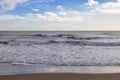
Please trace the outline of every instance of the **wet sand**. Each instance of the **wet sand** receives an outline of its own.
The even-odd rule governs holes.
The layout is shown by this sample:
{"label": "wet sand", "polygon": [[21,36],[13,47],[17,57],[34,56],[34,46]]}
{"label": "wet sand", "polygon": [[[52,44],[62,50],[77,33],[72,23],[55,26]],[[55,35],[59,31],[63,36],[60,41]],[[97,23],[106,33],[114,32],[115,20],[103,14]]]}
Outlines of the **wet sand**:
{"label": "wet sand", "polygon": [[0,80],[120,80],[120,74],[80,74],[66,73],[42,73],[44,74],[40,73],[42,74],[28,74],[14,75],[0,76]]}
{"label": "wet sand", "polygon": [[40,65],[36,64],[35,66],[35,64],[33,65],[27,64],[29,65],[17,64],[0,64],[0,75],[9,75],[24,74],[31,74],[46,73],[72,73],[87,74],[109,74],[107,73],[111,74],[116,73],[120,73],[120,67],[118,66],[56,66],[44,65]]}

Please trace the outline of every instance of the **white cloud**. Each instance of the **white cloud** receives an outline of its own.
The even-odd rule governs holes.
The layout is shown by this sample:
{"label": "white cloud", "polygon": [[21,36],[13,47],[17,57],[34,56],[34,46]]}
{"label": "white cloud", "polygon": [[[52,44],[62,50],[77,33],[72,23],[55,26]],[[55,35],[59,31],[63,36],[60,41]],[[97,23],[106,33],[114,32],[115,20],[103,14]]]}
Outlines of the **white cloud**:
{"label": "white cloud", "polygon": [[29,0],[25,5],[29,6],[29,5],[34,4],[38,3],[36,4],[44,2],[48,3],[49,2],[53,2],[55,0]]}
{"label": "white cloud", "polygon": [[119,2],[120,2],[120,0],[116,0]]}
{"label": "white cloud", "polygon": [[0,0],[0,5],[3,10],[14,10],[17,4],[21,4],[27,2],[29,0]]}
{"label": "white cloud", "polygon": [[[89,20],[92,19],[93,16],[95,16],[90,14],[100,14],[100,13],[104,14],[108,13],[106,14],[120,13],[120,2],[119,0],[116,2],[108,2],[100,4],[99,2],[92,0],[88,0],[88,3],[85,4],[87,4],[91,2],[90,6],[92,6],[94,7],[92,8],[93,9],[87,12],[89,13],[85,12],[82,12],[82,13],[79,11],[73,10],[69,10],[63,9],[65,8],[61,5],[56,6],[58,10],[58,12],[47,12],[47,11],[42,14],[41,13],[35,14],[30,13],[22,16],[16,15],[1,15],[0,17],[0,21],[9,20],[21,19],[28,20],[44,21],[57,21],[62,22],[60,21],[68,22],[72,21],[73,22],[82,22],[86,20],[87,22],[88,20],[87,20],[89,17]],[[36,11],[37,11],[38,13],[39,9],[34,9],[34,8],[31,10]],[[97,4],[96,6],[93,6],[93,5]]]}
{"label": "white cloud", "polygon": [[5,21],[12,20],[21,19],[21,20],[26,18],[18,15],[1,15],[0,17],[0,21]]}
{"label": "white cloud", "polygon": [[[36,3],[47,2],[51,2],[55,0],[0,0],[0,5],[2,9],[6,11],[9,10],[14,10],[17,5],[20,4],[21,4],[26,3],[26,4],[27,5],[33,4]],[[38,9],[31,9],[34,11],[38,11]],[[27,4],[26,2],[27,2],[28,2]]]}
{"label": "white cloud", "polygon": [[37,3],[46,2],[53,2],[55,0],[35,0],[32,2],[39,2]]}
{"label": "white cloud", "polygon": [[120,0],[117,0],[117,2],[108,2],[100,4],[94,7],[91,11],[91,12],[96,13],[109,14],[116,14],[120,13]]}
{"label": "white cloud", "polygon": [[[17,27],[18,25],[20,29],[25,29],[27,25],[27,29],[31,28],[32,31],[33,29],[40,30],[48,30],[49,27],[49,30],[54,30],[52,29],[59,30],[68,30],[68,29],[72,30],[76,29],[77,30],[110,30],[115,29],[115,27],[113,26],[120,26],[120,18],[119,20],[120,14],[117,13],[120,13],[120,0],[116,1],[118,2],[112,2],[100,3],[96,1],[95,2],[97,3],[94,3],[94,2],[89,5],[91,10],[90,10],[86,12],[79,12],[81,11],[67,9],[67,10],[61,5],[56,6],[56,9],[57,7],[58,11],[54,12],[47,11],[43,13],[39,13],[37,12],[37,14],[30,13],[23,15],[0,15],[0,27],[2,26],[6,26],[6,28],[11,29],[11,27],[9,28],[8,26],[14,26],[13,30],[14,28],[18,29]],[[2,21],[8,22],[10,24],[6,24],[3,22]],[[33,8],[33,11],[39,11],[38,10]],[[37,26],[37,29],[34,27]],[[3,28],[4,30],[4,27]],[[118,28],[120,29],[119,27]]]}
{"label": "white cloud", "polygon": [[91,7],[99,5],[99,3],[97,1],[93,0],[88,0],[88,3],[84,4],[90,6]]}
{"label": "white cloud", "polygon": [[36,12],[38,12],[40,10],[36,8],[31,9]]}
{"label": "white cloud", "polygon": [[[86,8],[90,11],[82,12],[78,10],[66,9],[61,5],[56,6],[56,8],[59,10],[55,12],[49,11],[47,11],[43,13],[39,13],[39,8],[28,8],[36,12],[38,13],[29,13],[22,15],[13,15],[11,14],[3,15],[1,13],[0,18],[0,29],[2,29],[2,28],[7,30],[10,29],[23,29],[29,30],[31,27],[31,30],[35,29],[36,30],[72,30],[107,30],[110,28],[111,30],[117,28],[119,28],[120,30],[120,18],[119,20],[120,14],[120,0],[116,0],[116,2],[110,2],[100,3],[96,0],[88,0],[88,1],[85,5]],[[17,5],[18,4],[22,4],[26,2],[28,3],[25,3],[29,5],[29,1],[31,4],[35,2],[35,3],[48,2],[55,1],[53,0],[17,0],[0,0],[0,6],[1,6],[3,10],[14,10]],[[15,27],[12,27],[13,25]],[[9,27],[10,25],[11,27]],[[116,26],[118,27],[115,27]]]}
{"label": "white cloud", "polygon": [[58,5],[57,8],[59,10],[64,10],[63,6],[62,5]]}
{"label": "white cloud", "polygon": [[[62,8],[64,7],[61,6],[57,6],[57,8],[60,8],[60,9],[58,12],[45,12],[42,14],[39,13],[39,14],[28,13],[28,14],[22,16],[16,15],[1,15],[0,17],[0,21],[12,20],[21,19],[19,20],[23,19],[21,20],[25,19],[23,20],[29,20],[44,21],[51,21],[66,22],[72,22],[70,21],[75,22],[80,22],[84,21],[84,20],[81,13],[78,11],[69,10],[65,10],[61,9]],[[36,10],[35,8],[34,10]]]}
{"label": "white cloud", "polygon": [[46,12],[42,15],[42,19],[49,21],[60,21],[61,17],[59,17],[56,13],[52,12]]}

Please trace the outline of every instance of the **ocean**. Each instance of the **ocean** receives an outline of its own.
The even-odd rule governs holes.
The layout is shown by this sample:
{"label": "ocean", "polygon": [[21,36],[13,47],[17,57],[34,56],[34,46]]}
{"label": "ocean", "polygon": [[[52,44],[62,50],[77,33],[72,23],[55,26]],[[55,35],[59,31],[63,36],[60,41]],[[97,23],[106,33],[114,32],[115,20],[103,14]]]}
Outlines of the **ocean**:
{"label": "ocean", "polygon": [[[5,67],[2,66],[7,65],[14,67],[13,71],[13,73],[19,73],[23,70],[22,74],[23,73],[25,73],[24,67],[30,67],[28,71],[32,72],[36,72],[36,70],[39,72],[52,72],[49,70],[53,70],[53,72],[68,72],[89,73],[95,73],[100,72],[104,73],[108,68],[108,72],[120,72],[120,32],[118,31],[1,31],[0,34],[0,68],[0,74],[4,74],[8,72],[9,71],[8,69],[5,73]],[[86,66],[88,70],[90,66],[92,68],[86,72]],[[41,65],[42,70],[37,70],[40,69]],[[19,68],[21,66],[20,70],[15,67]],[[35,71],[33,67],[35,67]],[[11,70],[10,73],[12,73]],[[18,72],[14,72],[14,71],[16,71]]]}

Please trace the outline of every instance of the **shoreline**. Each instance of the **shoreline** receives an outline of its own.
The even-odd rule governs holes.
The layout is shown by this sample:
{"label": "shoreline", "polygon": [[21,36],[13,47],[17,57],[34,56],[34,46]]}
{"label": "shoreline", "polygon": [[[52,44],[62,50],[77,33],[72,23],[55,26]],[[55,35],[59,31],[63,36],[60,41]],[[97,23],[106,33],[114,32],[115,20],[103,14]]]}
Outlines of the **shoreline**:
{"label": "shoreline", "polygon": [[3,80],[119,80],[120,78],[120,74],[114,73],[116,74],[80,74],[74,73],[76,74],[72,73],[42,73],[38,74],[24,74],[14,75],[10,75],[0,76],[0,79]]}
{"label": "shoreline", "polygon": [[113,74],[120,73],[120,67],[118,66],[58,66],[42,65],[20,65],[4,64],[0,64],[0,73],[1,77],[3,75],[12,75],[27,74],[37,74],[50,73],[54,73],[52,74],[57,73],[68,73],[83,74]]}

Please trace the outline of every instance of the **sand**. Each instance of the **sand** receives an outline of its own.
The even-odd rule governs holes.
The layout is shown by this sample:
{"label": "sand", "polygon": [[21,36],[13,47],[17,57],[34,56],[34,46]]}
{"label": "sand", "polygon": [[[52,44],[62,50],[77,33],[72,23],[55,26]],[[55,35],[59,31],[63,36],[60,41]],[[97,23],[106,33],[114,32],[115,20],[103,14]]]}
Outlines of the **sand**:
{"label": "sand", "polygon": [[40,74],[26,74],[16,75],[12,75],[0,76],[0,80],[120,80],[120,74],[80,74],[66,73],[44,73]]}

